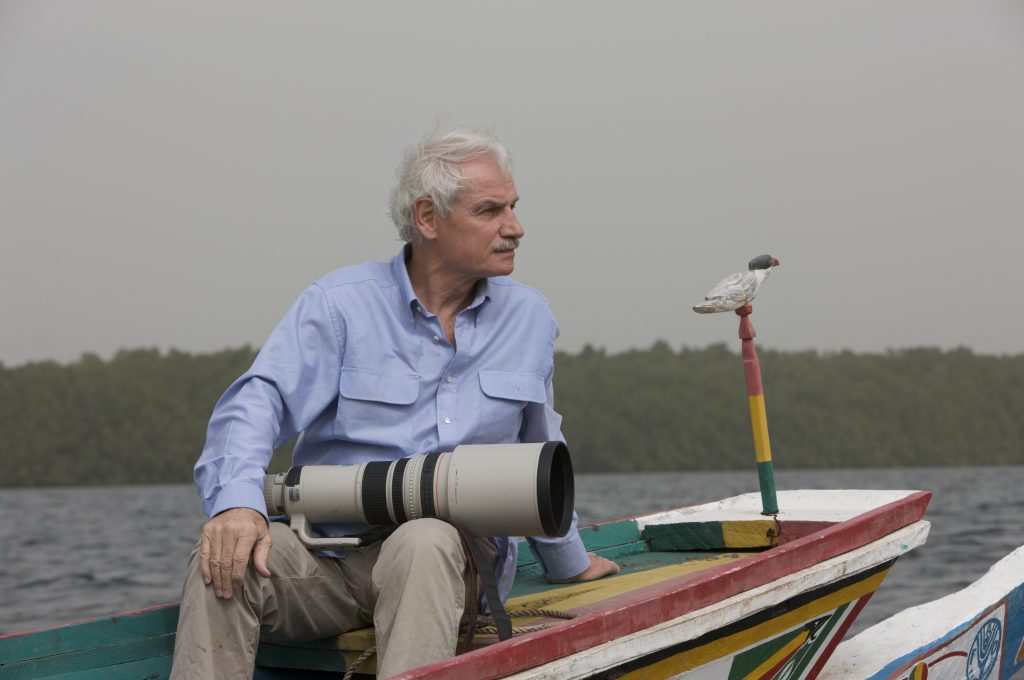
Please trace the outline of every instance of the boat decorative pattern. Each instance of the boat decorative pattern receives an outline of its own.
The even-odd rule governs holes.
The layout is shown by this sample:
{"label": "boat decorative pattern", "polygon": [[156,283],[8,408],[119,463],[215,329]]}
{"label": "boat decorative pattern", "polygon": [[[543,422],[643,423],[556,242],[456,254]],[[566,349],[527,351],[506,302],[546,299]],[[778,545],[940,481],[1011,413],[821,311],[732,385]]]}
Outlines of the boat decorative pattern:
{"label": "boat decorative pattern", "polygon": [[607,670],[591,677],[599,679],[621,678],[629,680],[675,678],[690,680],[808,680],[815,678],[827,658],[888,572],[890,563],[804,594],[753,615],[705,636]]}
{"label": "boat decorative pattern", "polygon": [[[1000,680],[1012,678],[1024,678],[1024,672],[1020,672],[1021,659],[1015,659],[1011,656],[1015,650],[1010,649],[1008,655],[1003,644],[1005,637],[1004,631],[1007,623],[1007,604],[1004,602],[980,615],[965,629],[939,644],[924,657],[902,665],[895,673],[873,676],[873,678],[892,678],[902,680]],[[1004,661],[1008,662],[1010,674],[1003,672]]]}
{"label": "boat decorative pattern", "polygon": [[840,646],[823,674],[823,680],[837,680],[855,676],[869,680],[1024,680],[1024,586],[1021,568],[1024,564],[1024,546],[996,564],[987,575],[964,590],[895,615]]}

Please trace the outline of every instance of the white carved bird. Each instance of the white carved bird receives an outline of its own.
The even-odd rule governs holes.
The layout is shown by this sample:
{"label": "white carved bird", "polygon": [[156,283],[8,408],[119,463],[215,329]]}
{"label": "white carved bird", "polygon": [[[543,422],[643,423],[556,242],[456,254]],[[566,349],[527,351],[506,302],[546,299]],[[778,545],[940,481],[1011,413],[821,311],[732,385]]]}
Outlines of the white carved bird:
{"label": "white carved bird", "polygon": [[704,314],[729,311],[733,311],[751,303],[754,299],[760,287],[774,268],[780,265],[779,260],[769,255],[762,255],[752,259],[748,265],[748,271],[732,274],[721,281],[705,296],[705,301],[693,307],[693,311]]}

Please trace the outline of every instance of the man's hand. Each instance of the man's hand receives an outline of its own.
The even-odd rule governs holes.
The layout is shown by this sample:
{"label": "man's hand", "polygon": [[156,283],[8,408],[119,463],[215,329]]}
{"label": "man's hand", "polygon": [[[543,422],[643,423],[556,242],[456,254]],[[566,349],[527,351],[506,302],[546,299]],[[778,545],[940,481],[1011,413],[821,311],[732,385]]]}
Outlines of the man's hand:
{"label": "man's hand", "polygon": [[620,568],[617,564],[592,552],[588,552],[589,564],[587,569],[574,577],[558,579],[549,576],[548,579],[551,583],[569,583],[590,581],[599,579],[605,576],[611,575],[619,572]]}
{"label": "man's hand", "polygon": [[266,564],[272,541],[266,521],[260,513],[249,508],[235,508],[224,511],[212,518],[204,525],[201,538],[200,555],[201,575],[206,586],[212,583],[217,597],[231,599],[235,586],[240,589],[251,554],[256,572],[265,577],[271,576]]}

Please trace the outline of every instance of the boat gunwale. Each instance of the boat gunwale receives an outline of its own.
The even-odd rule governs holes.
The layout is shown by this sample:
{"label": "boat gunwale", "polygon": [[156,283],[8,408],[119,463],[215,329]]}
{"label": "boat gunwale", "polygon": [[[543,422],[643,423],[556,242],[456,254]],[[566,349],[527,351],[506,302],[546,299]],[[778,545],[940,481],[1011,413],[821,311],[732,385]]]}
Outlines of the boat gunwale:
{"label": "boat gunwale", "polygon": [[867,544],[921,519],[932,496],[931,491],[913,491],[902,497],[825,528],[740,560],[643,588],[605,600],[602,605],[558,626],[520,636],[407,672],[398,677],[406,680],[449,677],[453,671],[482,680],[501,677],[526,670],[668,621],[759,585],[773,581]]}

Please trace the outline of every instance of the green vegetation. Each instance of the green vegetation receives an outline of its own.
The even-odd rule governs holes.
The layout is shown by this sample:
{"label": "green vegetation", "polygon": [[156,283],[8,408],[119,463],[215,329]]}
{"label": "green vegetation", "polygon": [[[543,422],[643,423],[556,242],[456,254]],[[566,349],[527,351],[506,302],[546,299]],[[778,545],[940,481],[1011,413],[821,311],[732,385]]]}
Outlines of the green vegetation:
{"label": "green vegetation", "polygon": [[[878,354],[761,351],[761,359],[775,465],[789,467],[987,464],[1024,463],[1024,356],[979,356],[968,350],[909,349]],[[2,486],[189,482],[193,463],[202,449],[209,412],[227,385],[247,368],[255,353],[247,347],[203,355],[151,350],[120,351],[110,362],[88,354],[69,366],[48,362],[0,369],[0,461],[4,470]],[[752,443],[742,365],[737,353],[724,345],[677,351],[661,341],[646,350],[611,354],[589,347],[577,353],[556,355],[556,403],[565,420],[564,430],[579,471],[617,471],[754,468]],[[271,469],[286,468],[288,445],[279,450]]]}

